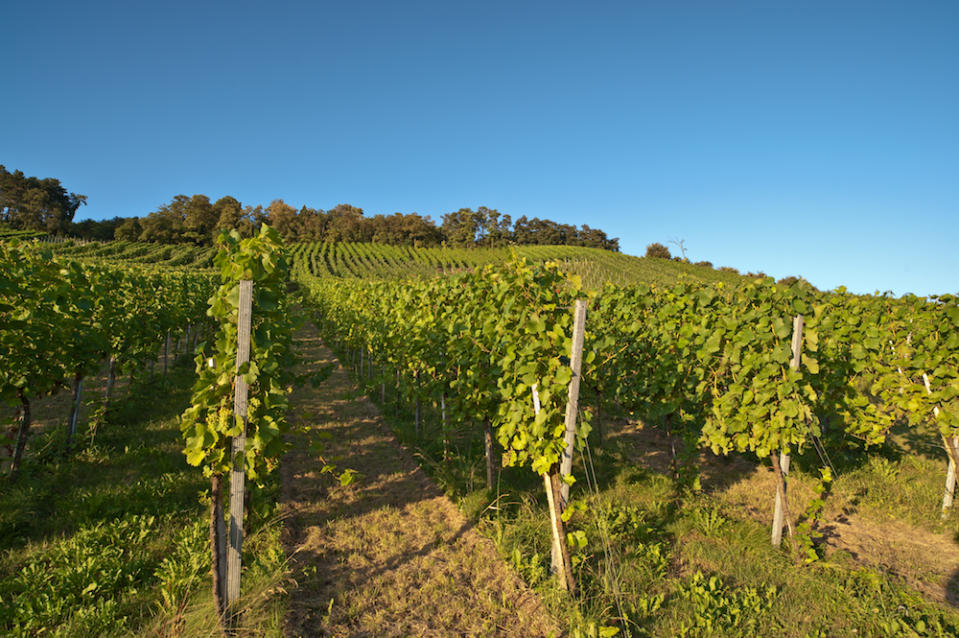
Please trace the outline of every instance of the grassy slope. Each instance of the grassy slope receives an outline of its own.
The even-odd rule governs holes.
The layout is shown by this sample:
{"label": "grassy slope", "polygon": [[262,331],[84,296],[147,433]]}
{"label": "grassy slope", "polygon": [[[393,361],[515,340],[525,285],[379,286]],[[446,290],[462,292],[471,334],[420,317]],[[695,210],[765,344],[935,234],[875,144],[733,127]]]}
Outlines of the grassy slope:
{"label": "grassy slope", "polygon": [[[943,602],[925,586],[945,574],[955,586],[959,572],[921,573],[939,558],[924,556],[924,564],[909,564],[893,547],[837,546],[824,564],[798,565],[768,545],[767,492],[760,481],[706,480],[704,495],[686,494],[669,473],[649,463],[649,450],[624,435],[596,453],[597,489],[583,499],[589,508],[573,518],[573,528],[585,531],[590,544],[577,551],[577,573],[585,593],[572,607],[547,579],[548,549],[540,483],[522,472],[506,470],[494,495],[483,489],[477,433],[464,429],[454,458],[444,463],[431,440],[412,438],[409,415],[403,406],[393,424],[409,443],[424,449],[424,463],[500,548],[502,553],[580,635],[598,635],[598,627],[610,623],[633,635],[751,635],[773,631],[784,636],[867,635],[952,635],[959,631],[955,592],[945,584]],[[167,429],[171,447],[177,436],[173,422],[136,425],[138,415],[164,408],[159,404],[134,401],[128,417],[129,443],[105,430],[96,447],[69,461],[32,473],[22,493],[0,488],[0,540],[6,550],[0,568],[2,603],[40,605],[59,598],[69,602],[63,610],[30,612],[60,619],[61,635],[81,635],[90,627],[114,627],[118,630],[163,633],[185,602],[185,634],[201,636],[210,598],[194,576],[205,571],[204,556],[186,548],[202,544],[202,509],[198,502],[203,485],[195,473],[178,474],[171,464],[177,453],[145,453],[142,442],[152,440],[151,428]],[[903,540],[919,531],[936,534],[952,549],[948,534],[956,534],[956,516],[939,523],[935,503],[943,462],[905,442],[893,441],[883,456],[867,463],[845,462],[827,504],[827,522],[850,516],[883,534],[882,520],[894,520]],[[342,276],[405,276],[453,272],[508,257],[509,250],[415,249],[365,245],[309,246],[296,246],[297,259],[319,274]],[[589,285],[641,281],[667,283],[686,277],[735,282],[739,276],[694,266],[569,247],[525,247],[517,252],[532,259],[560,259]],[[110,258],[106,254],[148,262],[166,254],[168,247],[108,244],[95,248],[70,248],[77,257]],[[107,552],[85,552],[83,547],[101,547],[115,528],[125,537],[150,533],[134,543],[138,557],[132,567]],[[797,460],[794,484],[800,504],[807,500],[817,462]],[[75,585],[99,571],[129,579],[77,595]],[[43,594],[16,599],[28,573],[44,586]],[[172,505],[160,487],[164,479],[180,508],[189,513],[185,518],[169,518]],[[81,495],[76,515],[50,495]],[[94,571],[48,568],[68,557]],[[59,517],[45,517],[44,503],[57,503]],[[160,547],[174,560],[162,562],[174,575],[163,575]],[[112,510],[103,503],[133,503],[129,509]],[[9,615],[0,625],[12,634]],[[172,592],[171,602],[163,601],[163,591]]]}
{"label": "grassy slope", "polygon": [[[957,550],[943,530],[956,530],[956,516],[942,525],[928,499],[910,500],[919,484],[927,488],[941,478],[942,465],[919,462],[903,448],[900,457],[879,469],[851,461],[839,466],[840,477],[834,489],[836,504],[881,535],[889,531],[876,511],[920,526],[897,523],[899,541],[850,549],[838,543],[825,547],[827,559],[808,565],[770,546],[771,474],[751,458],[711,459],[712,471],[705,474],[702,493],[690,492],[668,469],[669,443],[659,434],[636,437],[642,426],[626,418],[607,419],[608,441],[592,451],[593,478],[588,478],[582,457],[576,460],[574,498],[586,506],[571,519],[570,530],[585,532],[587,543],[574,551],[574,570],[582,591],[572,605],[549,578],[549,535],[542,483],[527,469],[504,469],[494,491],[483,486],[482,432],[464,423],[456,437],[452,457],[444,461],[436,406],[427,406],[424,433],[415,436],[410,406],[396,405],[390,388],[383,411],[403,442],[416,450],[425,467],[531,585],[535,587],[574,636],[597,636],[602,627],[618,628],[621,636],[793,636],[959,636]],[[812,459],[796,459],[795,509],[798,514],[810,500],[812,473],[819,465]],[[905,551],[910,536],[936,539],[920,564]],[[380,395],[377,379],[366,388],[375,401]],[[908,481],[882,480],[882,473],[899,474]],[[921,572],[939,561],[943,566],[934,574]],[[840,514],[827,506],[831,522]]]}
{"label": "grassy slope", "polygon": [[[14,636],[204,636],[216,634],[210,591],[205,492],[208,486],[200,471],[185,464],[177,418],[189,401],[189,388],[194,377],[191,362],[185,360],[171,369],[168,386],[145,378],[133,384],[95,434],[87,428],[74,455],[63,457],[63,427],[49,428],[31,439],[23,472],[18,483],[0,482],[0,634]],[[244,546],[247,598],[256,597],[282,581],[284,557],[279,541],[280,525],[274,521],[273,497],[268,490],[255,496],[247,528],[253,532]],[[282,610],[274,598],[263,596],[250,608],[245,625],[248,635],[277,635]],[[90,392],[87,399],[98,403],[103,396]]]}
{"label": "grassy slope", "polygon": [[509,260],[513,253],[534,261],[553,260],[563,262],[571,274],[581,276],[587,287],[598,287],[607,282],[622,284],[642,282],[671,283],[685,279],[735,283],[742,279],[739,275],[706,267],[666,260],[641,258],[593,248],[566,246],[521,246],[513,248],[418,248],[365,244],[341,243],[305,243],[294,245],[294,260],[301,266],[317,276],[352,277],[388,277],[427,276],[452,273],[474,268],[489,263]]}
{"label": "grassy slope", "polygon": [[[534,261],[553,260],[563,262],[571,275],[579,275],[587,287],[598,288],[604,283],[627,284],[643,282],[667,284],[689,279],[734,284],[743,279],[737,274],[670,260],[642,258],[593,248],[566,246],[521,246],[513,248],[418,248],[367,243],[361,244],[346,242],[330,243],[315,242],[293,244],[294,262],[318,276],[374,278],[387,277],[430,276],[467,270],[489,263],[509,260],[513,253]],[[213,248],[184,245],[169,245],[121,241],[88,243],[66,241],[61,243],[43,243],[39,244],[61,256],[101,262],[120,262],[196,268],[212,267]]]}
{"label": "grassy slope", "polygon": [[60,242],[37,242],[40,247],[50,250],[56,255],[101,263],[133,263],[174,267],[199,268],[212,268],[212,259],[215,251],[212,247],[200,246],[118,241],[106,242],[85,242],[73,240],[67,240]]}

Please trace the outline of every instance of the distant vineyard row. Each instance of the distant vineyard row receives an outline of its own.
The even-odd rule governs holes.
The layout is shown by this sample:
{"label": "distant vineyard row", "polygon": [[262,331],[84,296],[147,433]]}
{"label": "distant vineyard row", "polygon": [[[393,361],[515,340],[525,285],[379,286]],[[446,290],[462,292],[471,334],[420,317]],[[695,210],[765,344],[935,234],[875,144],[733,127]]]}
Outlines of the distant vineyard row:
{"label": "distant vineyard row", "polygon": [[558,261],[570,275],[579,275],[588,287],[597,287],[606,282],[621,284],[644,282],[672,283],[685,278],[690,280],[737,283],[742,278],[735,274],[717,271],[707,267],[656,259],[639,258],[594,248],[566,246],[523,246],[512,248],[422,248],[364,243],[341,242],[337,243],[315,242],[296,244],[293,249],[294,271],[314,276],[365,279],[371,278],[384,279],[415,276],[424,277],[470,271],[487,264],[510,261],[512,252],[533,262]]}
{"label": "distant vineyard row", "polygon": [[122,241],[104,242],[90,242],[69,240],[57,241],[46,240],[43,244],[59,256],[85,260],[94,260],[99,263],[135,263],[187,268],[211,268],[215,249],[211,247]]}
{"label": "distant vineyard row", "polygon": [[[511,251],[533,262],[558,261],[570,275],[579,275],[586,287],[597,288],[607,282],[622,285],[644,282],[666,284],[688,281],[739,283],[743,278],[735,273],[718,271],[708,267],[660,259],[640,258],[594,248],[566,246],[523,246],[512,248],[456,248],[396,246],[372,243],[334,242],[295,243],[292,248],[294,271],[322,278],[328,277],[354,279],[386,279],[435,276],[470,271],[487,264],[505,262],[511,260]],[[113,242],[79,242],[69,241],[47,244],[59,256],[102,262],[129,262],[192,268],[211,268],[214,251],[210,247],[117,241]]]}

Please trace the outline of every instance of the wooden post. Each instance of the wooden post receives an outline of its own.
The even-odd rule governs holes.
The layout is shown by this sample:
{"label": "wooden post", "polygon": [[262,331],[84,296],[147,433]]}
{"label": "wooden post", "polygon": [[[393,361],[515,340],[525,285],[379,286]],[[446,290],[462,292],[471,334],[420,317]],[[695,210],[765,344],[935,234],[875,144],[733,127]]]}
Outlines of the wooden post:
{"label": "wooden post", "polygon": [[74,390],[71,411],[68,420],[68,428],[66,444],[66,448],[69,453],[73,445],[73,440],[76,432],[81,402],[83,379],[81,372],[76,371],[74,381]]}
{"label": "wooden post", "polygon": [[113,390],[116,380],[117,359],[115,354],[111,354],[109,360],[109,368],[107,382],[105,390],[103,406],[104,410],[108,410]]}
{"label": "wooden post", "polygon": [[[789,453],[773,454],[773,469],[777,476],[777,487],[771,536],[772,545],[778,548],[781,544],[784,519],[791,539],[793,535],[793,528],[788,506],[788,500],[787,483],[790,460]],[[804,323],[802,315],[798,315],[794,318],[792,340],[792,352],[793,356],[789,364],[791,369],[798,370],[800,366]]]}
{"label": "wooden post", "polygon": [[168,366],[168,361],[170,346],[171,338],[170,333],[171,332],[167,331],[164,344],[163,369],[164,379],[166,378]]}
{"label": "wooden post", "polygon": [[443,460],[445,461],[449,459],[450,447],[449,426],[446,405],[447,392],[446,392],[445,388],[441,395],[441,425],[443,433]]}
{"label": "wooden post", "polygon": [[241,554],[243,535],[245,459],[245,447],[247,418],[248,384],[243,375],[239,374],[241,367],[249,361],[252,306],[252,281],[244,280],[239,283],[238,338],[236,365],[237,374],[235,383],[234,416],[240,421],[241,429],[239,435],[233,438],[232,453],[232,465],[230,487],[230,521],[229,544],[227,555],[227,578],[226,597],[227,607],[232,609],[240,595]]}
{"label": "wooden post", "polygon": [[[959,453],[959,436],[949,437],[942,435],[943,444],[948,456],[948,463],[945,486],[941,509],[941,519],[947,518],[949,510],[953,504],[956,480],[956,458]],[[932,394],[930,381],[927,374],[923,372],[922,377],[927,394]],[[934,405],[933,412],[937,419],[939,415],[939,407]]]}
{"label": "wooden post", "polygon": [[419,392],[420,388],[419,383],[419,372],[418,370],[414,372],[414,388],[416,396],[415,400],[414,421],[414,432],[416,437],[420,437],[421,419],[421,400],[419,396]]}
{"label": "wooden post", "polygon": [[[565,447],[560,464],[560,473],[561,477],[571,474],[577,425],[578,403],[581,375],[582,354],[584,338],[587,300],[577,300],[575,304],[574,319],[570,364],[572,371],[572,376],[569,383],[568,396],[565,417],[565,432],[564,439]],[[560,500],[561,512],[566,508],[569,498],[569,485],[563,480],[561,488],[561,496]]]}
{"label": "wooden post", "polygon": [[211,478],[211,501],[209,531],[210,536],[212,589],[217,615],[222,625],[226,628],[226,593],[225,589],[226,581],[225,530],[223,512],[221,478],[221,474],[214,474]]}
{"label": "wooden post", "polygon": [[15,480],[18,475],[22,458],[25,448],[26,441],[31,423],[31,408],[30,401],[24,393],[23,388],[18,388],[17,395],[21,402],[20,411],[20,423],[18,428],[14,454],[12,461],[10,473],[10,479]]}
{"label": "wooden post", "polygon": [[394,414],[397,415],[399,414],[400,405],[401,385],[401,379],[400,372],[399,368],[396,368],[396,380],[395,389],[396,389],[394,405]]}
{"label": "wooden post", "polygon": [[493,489],[495,482],[495,465],[493,455],[493,441],[491,429],[491,422],[488,417],[484,417],[483,421],[486,468],[487,484],[490,489]]}
{"label": "wooden post", "polygon": [[596,394],[595,412],[594,421],[595,421],[596,441],[597,446],[603,446],[604,436],[602,417],[602,392],[597,389]]}
{"label": "wooden post", "polygon": [[417,397],[415,403],[415,423],[414,427],[415,431],[415,436],[418,437],[420,436],[421,422],[421,407],[422,409],[421,401],[419,397]]}
{"label": "wooden post", "polygon": [[560,485],[559,472],[555,470],[543,475],[550,513],[551,527],[553,539],[553,552],[554,556],[553,567],[562,588],[571,594],[575,594],[575,584],[572,577],[570,557],[566,540],[565,526],[562,520],[562,514],[559,501],[560,495]]}
{"label": "wooden post", "polygon": [[[778,460],[777,485],[771,538],[773,546],[778,547],[781,545],[782,535],[782,530],[784,523],[784,506],[786,494],[786,479],[788,475],[790,460],[789,454],[774,454],[771,462],[775,473]],[[790,535],[792,534],[790,521],[785,522],[790,525]]]}
{"label": "wooden post", "polygon": [[959,451],[959,436],[948,437],[943,436],[943,442],[949,456],[945,486],[942,505],[942,511],[941,516],[944,520],[948,515],[948,511],[952,508],[956,483],[957,467],[955,459]]}
{"label": "wooden post", "polygon": [[[551,547],[551,572],[557,576],[561,587],[571,593],[575,593],[575,584],[572,578],[571,565],[566,537],[565,526],[562,520],[562,511],[560,503],[559,474],[555,466],[550,472],[542,475],[547,496],[547,500],[550,517],[550,524],[552,540]],[[534,411],[535,416],[539,414],[541,407],[537,383],[531,386]]]}

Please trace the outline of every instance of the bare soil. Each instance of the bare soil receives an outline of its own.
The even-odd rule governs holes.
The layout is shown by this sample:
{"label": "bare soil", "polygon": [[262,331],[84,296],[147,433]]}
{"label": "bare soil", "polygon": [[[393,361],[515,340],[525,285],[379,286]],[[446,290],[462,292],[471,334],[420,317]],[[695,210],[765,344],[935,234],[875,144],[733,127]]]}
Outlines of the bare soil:
{"label": "bare soil", "polygon": [[[824,535],[828,556],[840,550],[845,551],[859,564],[883,570],[936,602],[959,606],[959,545],[949,535],[936,533],[895,519],[873,519],[849,506],[831,507],[827,499],[823,525],[818,528]],[[721,457],[704,450],[699,457],[703,489],[717,498],[734,512],[771,526],[776,481],[771,468],[740,456]],[[630,421],[618,420],[605,424],[611,442],[616,442],[636,461],[658,472],[668,472],[670,468],[671,442],[661,430]],[[795,481],[790,481],[790,507],[794,517],[804,510],[813,497],[812,491]]]}
{"label": "bare soil", "polygon": [[[315,389],[307,385],[294,392],[291,405],[297,422],[329,436],[322,457],[343,469],[350,468],[360,472],[355,483],[344,487],[322,471],[323,462],[300,434],[282,465],[282,499],[287,520],[284,543],[290,558],[294,582],[283,632],[290,636],[383,637],[416,636],[560,636],[561,632],[538,598],[499,556],[493,543],[479,534],[451,501],[433,484],[384,424],[375,405],[359,393],[343,368],[336,364],[332,377]],[[311,326],[300,335],[299,349],[312,370],[336,360],[322,344]]]}

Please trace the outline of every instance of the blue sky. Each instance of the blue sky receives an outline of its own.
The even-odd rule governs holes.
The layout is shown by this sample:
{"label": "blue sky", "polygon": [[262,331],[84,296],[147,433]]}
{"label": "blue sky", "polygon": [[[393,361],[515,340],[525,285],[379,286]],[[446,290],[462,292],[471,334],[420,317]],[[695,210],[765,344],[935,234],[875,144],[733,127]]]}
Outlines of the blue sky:
{"label": "blue sky", "polygon": [[446,211],[485,205],[507,213],[598,227],[621,239],[623,252],[642,255],[650,242],[684,239],[690,258],[777,276],[803,275],[818,286],[929,294],[959,291],[959,2],[459,2],[38,2],[5,4],[0,52],[6,64],[0,110],[0,163],[31,175],[57,177],[70,190],[90,197],[77,219],[147,214],[177,194],[233,195],[247,204],[267,204],[274,199],[325,209],[347,201],[372,214],[415,211],[439,220]]}

